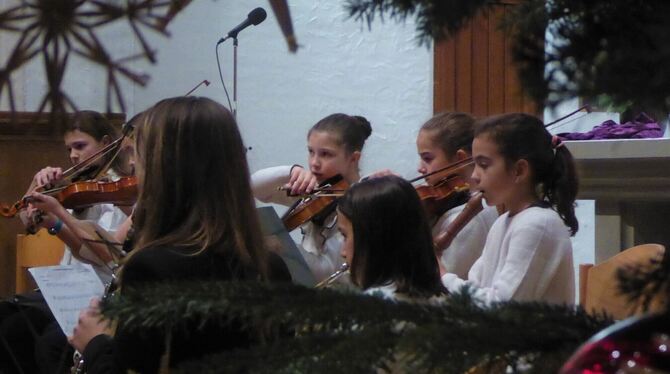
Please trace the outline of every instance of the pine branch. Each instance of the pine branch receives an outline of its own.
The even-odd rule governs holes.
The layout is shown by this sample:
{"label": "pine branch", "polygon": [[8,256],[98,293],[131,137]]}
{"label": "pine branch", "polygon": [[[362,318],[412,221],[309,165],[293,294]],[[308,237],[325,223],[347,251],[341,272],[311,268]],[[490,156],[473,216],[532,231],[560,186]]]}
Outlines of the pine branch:
{"label": "pine branch", "polygon": [[377,15],[384,21],[384,15],[388,15],[391,20],[404,22],[409,17],[414,16],[416,25],[417,39],[420,45],[430,45],[431,39],[440,40],[450,38],[480,11],[484,11],[494,4],[495,0],[436,0],[432,1],[420,0],[348,0],[346,6],[350,16],[356,20],[366,22],[369,28]]}
{"label": "pine branch", "polygon": [[670,298],[670,253],[665,251],[662,260],[652,259],[647,263],[639,264],[622,268],[617,271],[618,288],[620,293],[627,296],[628,301],[630,305],[641,305],[644,312],[648,310],[653,301],[658,301],[662,303],[663,309],[667,309],[667,303]]}
{"label": "pine branch", "polygon": [[144,289],[123,289],[122,293],[104,302],[103,312],[107,317],[122,320],[125,329],[143,329],[155,327],[177,329],[193,324],[212,326],[212,322],[241,321],[256,329],[272,328],[276,331],[295,331],[294,336],[275,334],[278,340],[243,350],[219,353],[182,365],[183,372],[221,372],[242,371],[265,372],[367,372],[386,367],[395,371],[409,372],[461,373],[472,367],[492,363],[501,367],[531,366],[535,372],[555,372],[574,349],[589,337],[612,322],[602,315],[592,316],[572,307],[534,303],[505,302],[486,308],[479,306],[467,290],[449,296],[444,305],[396,303],[373,296],[327,290],[315,290],[289,284],[268,284],[237,282],[185,283],[178,284],[157,284]]}

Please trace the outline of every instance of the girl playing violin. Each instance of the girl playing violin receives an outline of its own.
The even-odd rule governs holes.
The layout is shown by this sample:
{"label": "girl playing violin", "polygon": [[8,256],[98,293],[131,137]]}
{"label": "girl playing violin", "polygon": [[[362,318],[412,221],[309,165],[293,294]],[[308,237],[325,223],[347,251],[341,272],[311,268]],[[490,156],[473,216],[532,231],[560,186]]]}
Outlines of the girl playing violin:
{"label": "girl playing violin", "polygon": [[[61,265],[68,265],[78,260],[93,264],[104,282],[109,281],[111,274],[109,268],[93,253],[89,251],[74,227],[64,224],[64,220],[55,215],[58,208],[64,210],[56,200],[34,192],[35,187],[44,187],[48,188],[57,184],[62,180],[63,172],[62,168],[56,167],[46,167],[36,174],[28,191],[27,195],[35,198],[26,210],[21,212],[20,216],[26,227],[33,226],[37,228],[42,227],[48,228],[50,233],[56,235],[66,243],[67,247],[61,261]],[[91,111],[83,111],[75,114],[69,124],[64,136],[65,145],[73,165],[77,165],[119,137],[120,132],[99,113]],[[114,232],[118,226],[126,220],[129,207],[118,207],[111,204],[98,204],[87,208],[73,211],[74,218],[81,220],[89,220],[95,222],[107,231]],[[128,150],[122,150],[112,164],[106,178],[113,179],[132,174],[132,164],[128,155]],[[108,154],[91,163],[90,169],[96,169],[107,162],[112,155]]]}
{"label": "girl playing violin", "polygon": [[[293,196],[311,192],[319,185],[340,175],[349,185],[360,180],[359,163],[363,147],[372,130],[369,122],[363,117],[338,113],[327,116],[315,124],[307,133],[308,169],[298,165],[274,167],[258,171],[252,175],[252,187],[256,198],[263,202],[268,202],[291,206],[297,198],[289,196],[284,192],[278,191],[277,187],[285,186]],[[336,221],[335,206],[331,205],[328,211],[321,212],[318,216],[301,226],[303,237],[299,249],[318,282],[328,277],[341,266],[340,248],[342,239],[337,230]]]}
{"label": "girl playing violin", "polygon": [[[13,343],[0,347],[0,372],[22,372],[31,373],[40,371],[47,373],[57,372],[69,365],[64,363],[70,355],[67,340],[39,293],[35,292],[16,296],[14,303],[7,302],[0,305],[0,339]],[[126,219],[126,215],[120,208],[110,204],[98,204],[82,210],[75,210],[72,217],[54,198],[33,192],[36,187],[44,186],[48,188],[62,181],[63,169],[56,167],[46,167],[35,175],[27,194],[32,197],[42,196],[44,200],[35,199],[27,208],[18,214],[26,227],[38,228],[43,227],[48,228],[50,233],[56,235],[67,244],[61,264],[68,265],[82,260],[93,264],[96,271],[104,282],[111,281],[111,269],[88,249],[88,245],[84,244],[76,226],[77,218],[94,221],[104,229],[114,232]],[[73,165],[77,165],[119,137],[119,131],[99,113],[92,111],[82,111],[74,114],[69,122],[64,137],[65,146]],[[130,161],[124,149],[112,164],[109,176],[125,176],[132,172]],[[65,224],[53,213],[61,209],[74,223]],[[111,156],[105,156],[91,165],[98,166],[108,161]]]}
{"label": "girl playing violin", "polygon": [[578,226],[574,208],[578,185],[573,158],[568,150],[556,137],[552,137],[538,118],[524,114],[506,114],[485,119],[476,125],[473,152],[475,166],[472,178],[490,205],[504,204],[507,209],[495,222],[488,235],[483,253],[470,270],[467,281],[442,269],[444,285],[453,292],[468,284],[474,287],[474,294],[485,303],[508,300],[527,301],[542,301],[556,303],[574,303],[574,274],[570,236],[577,232]]}
{"label": "girl playing violin", "polygon": [[[423,175],[429,174],[453,164],[464,161],[471,158],[474,122],[474,118],[468,114],[457,112],[444,112],[436,115],[422,125],[416,140],[417,150],[420,159],[418,172]],[[486,207],[483,211],[476,215],[460,232],[448,247],[436,249],[445,268],[450,272],[457,274],[462,278],[466,278],[468,272],[483,250],[487,234],[498,215],[494,207]],[[463,200],[456,206],[446,211],[439,216],[433,225],[433,235],[436,236],[445,231],[462,211],[465,205]],[[450,172],[444,172],[431,175],[425,178],[426,182],[430,185],[438,185]],[[458,175],[468,181],[474,166],[466,165],[457,171]]]}
{"label": "girl playing violin", "polygon": [[378,293],[389,299],[408,301],[424,300],[446,295],[446,289],[441,285],[437,260],[434,254],[431,232],[424,209],[413,186],[402,178],[395,176],[384,176],[363,181],[352,186],[339,201],[337,210],[338,218],[338,228],[344,238],[340,254],[350,266],[351,281],[367,293],[372,294]]}
{"label": "girl playing violin", "polygon": [[[459,112],[445,112],[436,115],[422,125],[418,134],[416,141],[417,152],[420,158],[418,172],[422,175],[426,175],[425,180],[428,186],[438,186],[445,182],[447,178],[455,175],[469,182],[474,167],[466,161],[471,158],[471,149],[475,120],[471,115]],[[476,215],[454,238],[450,245],[440,248],[436,248],[437,254],[447,271],[456,274],[460,277],[466,279],[468,272],[483,250],[487,234],[498,215],[495,209],[487,206],[483,211]],[[446,230],[464,209],[466,199],[460,198],[460,202],[456,200],[450,209],[439,211],[432,211],[438,215],[432,218],[432,231],[435,238]],[[384,170],[374,174],[375,176],[395,174],[389,170]],[[457,169],[443,169],[458,163],[464,164]]]}
{"label": "girl playing violin", "polygon": [[[148,110],[136,131],[137,171],[140,191],[133,217],[137,243],[123,266],[120,278],[120,290],[170,280],[251,280],[275,277],[290,281],[290,276],[282,262],[268,262],[269,256],[265,249],[250,187],[246,156],[241,137],[232,114],[221,105],[209,99],[194,97],[179,97],[161,101]],[[143,373],[157,373],[161,356],[165,350],[165,331],[126,331],[121,320],[113,338],[108,328],[109,321],[101,319],[96,301],[82,314],[70,340],[73,346],[83,354],[86,373],[124,373],[129,369]],[[246,346],[252,342],[252,334],[239,323],[232,322],[222,329],[214,326],[198,326],[173,332],[169,349],[171,365],[182,360],[191,359],[212,351]]]}

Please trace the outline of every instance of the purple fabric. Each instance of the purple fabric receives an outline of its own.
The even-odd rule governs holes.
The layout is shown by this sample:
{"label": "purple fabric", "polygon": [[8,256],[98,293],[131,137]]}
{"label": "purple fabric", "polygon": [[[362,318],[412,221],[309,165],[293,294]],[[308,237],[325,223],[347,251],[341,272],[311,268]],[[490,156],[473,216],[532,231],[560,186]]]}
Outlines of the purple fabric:
{"label": "purple fabric", "polygon": [[618,124],[612,120],[608,120],[596,126],[588,132],[584,133],[562,133],[556,135],[564,140],[587,140],[610,139],[628,139],[651,138],[657,138],[662,137],[663,132],[657,122],[644,113],[641,113],[632,121],[621,124]]}

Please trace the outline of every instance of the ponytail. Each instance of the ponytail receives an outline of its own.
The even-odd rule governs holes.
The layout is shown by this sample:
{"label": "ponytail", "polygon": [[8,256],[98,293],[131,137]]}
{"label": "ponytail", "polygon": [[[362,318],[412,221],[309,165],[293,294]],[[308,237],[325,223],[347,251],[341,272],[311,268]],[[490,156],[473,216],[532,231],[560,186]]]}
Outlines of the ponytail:
{"label": "ponytail", "polygon": [[574,236],[578,230],[579,224],[575,214],[575,202],[578,191],[578,179],[573,157],[568,149],[559,143],[555,150],[552,172],[548,176],[547,180],[542,182],[543,191],[543,196],[555,209],[563,221],[570,229],[571,234]]}

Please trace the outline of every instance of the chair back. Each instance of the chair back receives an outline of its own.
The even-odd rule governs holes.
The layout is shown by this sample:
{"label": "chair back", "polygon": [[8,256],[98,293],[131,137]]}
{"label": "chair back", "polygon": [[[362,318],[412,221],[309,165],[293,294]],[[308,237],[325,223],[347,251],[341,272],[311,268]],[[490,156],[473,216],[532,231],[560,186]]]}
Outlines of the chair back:
{"label": "chair back", "polygon": [[30,290],[35,287],[34,282],[27,269],[34,267],[58,265],[63,255],[65,244],[56,236],[48,234],[47,229],[43,229],[32,235],[18,234],[16,243],[16,294],[23,293]]}
{"label": "chair back", "polygon": [[619,294],[616,274],[618,269],[625,266],[647,263],[654,258],[660,259],[664,255],[665,247],[659,244],[643,244],[625,250],[598,265],[586,264],[581,264],[579,272],[580,278],[580,293],[579,297],[580,303],[586,311],[606,312],[618,320],[623,319],[640,312],[640,305],[629,305],[625,295]]}

